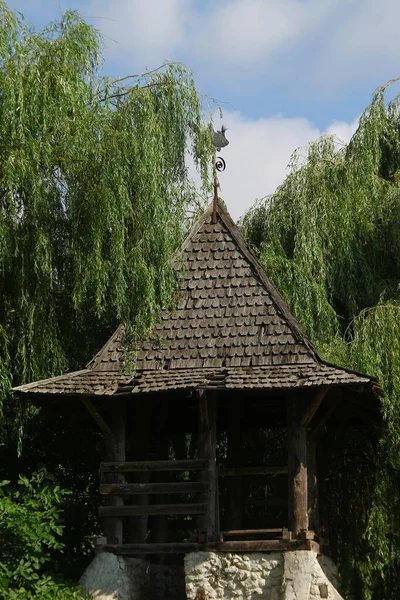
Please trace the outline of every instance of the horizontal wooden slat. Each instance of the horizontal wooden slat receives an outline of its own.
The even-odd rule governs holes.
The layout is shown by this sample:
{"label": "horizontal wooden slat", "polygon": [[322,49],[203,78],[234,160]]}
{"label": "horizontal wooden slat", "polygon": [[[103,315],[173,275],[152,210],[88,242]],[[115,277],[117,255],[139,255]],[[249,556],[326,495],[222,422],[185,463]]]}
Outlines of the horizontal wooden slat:
{"label": "horizontal wooden slat", "polygon": [[198,551],[200,546],[196,543],[190,542],[178,542],[174,543],[155,543],[133,544],[112,545],[108,544],[100,545],[96,546],[96,552],[108,552],[120,555],[154,554],[184,554]]}
{"label": "horizontal wooden slat", "polygon": [[132,516],[157,515],[204,514],[206,510],[206,505],[201,503],[194,503],[190,504],[170,504],[148,505],[139,505],[100,507],[99,512],[100,517],[117,517]]}
{"label": "horizontal wooden slat", "polygon": [[103,495],[127,495],[150,494],[164,494],[187,493],[205,492],[207,488],[206,482],[172,482],[150,483],[117,484],[100,484],[100,493]]}
{"label": "horizontal wooden slat", "polygon": [[307,540],[267,540],[231,541],[212,543],[208,543],[206,546],[208,550],[236,553],[237,552],[278,552],[294,550],[311,550],[318,551],[319,547],[313,540],[305,539]]}
{"label": "horizontal wooden slat", "polygon": [[305,540],[260,540],[198,543],[166,543],[144,544],[100,545],[96,547],[96,552],[108,552],[120,555],[155,554],[176,554],[180,553],[185,554],[190,552],[203,551],[215,551],[236,553],[239,552],[280,552],[289,550],[312,550],[319,553],[319,545],[312,540],[307,539]]}
{"label": "horizontal wooden slat", "polygon": [[201,470],[208,467],[208,462],[205,460],[169,460],[167,461],[145,461],[123,462],[104,462],[100,464],[100,472],[125,472],[148,471],[180,471]]}
{"label": "horizontal wooden slat", "polygon": [[283,466],[263,467],[247,467],[225,468],[219,468],[218,471],[219,476],[223,477],[230,476],[236,476],[259,475],[270,475],[287,474],[288,470],[287,465]]}
{"label": "horizontal wooden slat", "polygon": [[249,540],[261,540],[267,538],[283,539],[283,532],[282,528],[274,528],[272,529],[260,529],[238,530],[230,530],[222,532],[224,540],[232,540],[236,539]]}

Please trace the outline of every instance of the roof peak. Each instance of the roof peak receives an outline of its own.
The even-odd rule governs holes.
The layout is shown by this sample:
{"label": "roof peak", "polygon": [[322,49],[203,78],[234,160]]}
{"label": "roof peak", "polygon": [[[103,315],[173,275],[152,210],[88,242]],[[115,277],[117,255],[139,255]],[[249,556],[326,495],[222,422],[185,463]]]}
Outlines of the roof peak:
{"label": "roof peak", "polygon": [[[217,200],[217,223],[212,222],[213,204],[209,206],[194,224],[175,259],[175,265],[183,274],[180,284],[180,295],[175,311],[164,309],[149,338],[143,344],[137,356],[137,370],[145,370],[221,367],[242,367],[295,364],[314,364],[319,361],[316,352],[256,257],[247,246],[238,228],[220,199]],[[115,355],[115,346],[120,343],[114,336],[90,365],[93,369],[105,370],[110,368],[111,355]]]}

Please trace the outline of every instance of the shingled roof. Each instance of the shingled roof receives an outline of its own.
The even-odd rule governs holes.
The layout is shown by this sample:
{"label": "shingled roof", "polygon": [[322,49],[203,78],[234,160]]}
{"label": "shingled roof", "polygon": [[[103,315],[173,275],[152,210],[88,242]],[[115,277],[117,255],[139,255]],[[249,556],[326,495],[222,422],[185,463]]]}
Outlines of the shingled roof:
{"label": "shingled roof", "polygon": [[238,229],[220,201],[217,204],[217,223],[211,223],[212,206],[205,212],[191,231],[174,263],[180,279],[177,307],[163,310],[160,320],[154,325],[150,336],[138,351],[135,373],[127,373],[124,366],[123,326],[119,327],[110,339],[84,370],[21,386],[15,390],[21,392],[77,395],[81,394],[108,395],[197,388],[201,387],[271,389],[305,388],[326,385],[366,385],[379,392],[380,388],[374,378],[333,366],[321,360],[259,262],[247,247]]}

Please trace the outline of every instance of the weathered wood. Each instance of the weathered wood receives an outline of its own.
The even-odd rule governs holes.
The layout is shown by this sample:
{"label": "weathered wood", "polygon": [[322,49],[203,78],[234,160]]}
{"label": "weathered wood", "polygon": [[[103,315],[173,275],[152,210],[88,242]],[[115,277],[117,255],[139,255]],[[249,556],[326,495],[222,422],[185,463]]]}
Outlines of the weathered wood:
{"label": "weathered wood", "polygon": [[96,422],[103,434],[108,437],[111,438],[113,434],[110,428],[102,416],[98,411],[89,398],[82,396],[81,399],[82,403]]}
{"label": "weathered wood", "polygon": [[187,471],[202,470],[208,467],[208,460],[165,460],[163,461],[139,461],[117,462],[104,462],[100,464],[100,472],[122,472],[120,473],[147,471]]}
{"label": "weathered wood", "polygon": [[288,461],[288,486],[289,528],[292,532],[295,539],[301,531],[308,529],[307,492],[307,443],[306,428],[301,425],[301,420],[304,409],[304,405],[298,398],[292,397],[288,399],[287,408]]}
{"label": "weathered wood", "polygon": [[204,482],[188,482],[183,482],[139,483],[127,484],[109,484],[105,483],[100,485],[100,493],[104,495],[130,495],[153,494],[171,494],[182,493],[186,494],[203,492],[207,491],[207,484]]}
{"label": "weathered wood", "polygon": [[308,452],[307,465],[308,504],[308,519],[310,528],[318,533],[319,531],[319,491],[318,486],[317,463],[317,441],[314,439],[308,439],[307,448]]}
{"label": "weathered wood", "polygon": [[161,515],[188,515],[193,514],[197,515],[206,513],[207,506],[202,503],[190,503],[186,504],[171,504],[153,505],[149,504],[145,505],[139,505],[100,507],[99,512],[99,517],[113,517],[136,516]]}
{"label": "weathered wood", "polygon": [[223,531],[222,533],[224,541],[232,539],[256,540],[267,539],[283,539],[283,528],[272,528],[270,529],[258,529],[236,530],[231,530]]}
{"label": "weathered wood", "polygon": [[306,411],[301,421],[301,426],[304,427],[308,427],[308,426],[319,407],[326,396],[329,390],[329,386],[322,386],[318,391],[315,397]]}
{"label": "weathered wood", "polygon": [[313,530],[309,529],[307,530],[303,530],[298,534],[297,539],[306,539],[313,540],[315,537],[315,533]]}
{"label": "weathered wood", "polygon": [[112,545],[98,545],[96,548],[96,553],[107,552],[119,555],[131,556],[138,555],[149,555],[154,554],[158,555],[167,554],[185,554],[199,551],[200,545],[194,542],[173,542],[171,543],[156,543],[134,544]]}
{"label": "weathered wood", "polygon": [[235,553],[238,552],[280,552],[294,550],[311,550],[318,551],[319,547],[314,541],[309,539],[303,540],[259,540],[237,541],[230,541],[215,543],[208,543],[205,545],[207,550]]}
{"label": "weathered wood", "polygon": [[143,544],[101,545],[97,546],[96,552],[108,552],[120,555],[137,555],[141,554],[145,555],[156,554],[186,554],[191,552],[204,551],[215,551],[235,553],[244,552],[280,552],[294,550],[311,550],[317,553],[319,552],[319,545],[313,540],[305,539],[307,540],[262,540],[240,541],[196,543],[192,542],[155,544],[151,543]]}
{"label": "weathered wood", "polygon": [[207,467],[201,472],[201,480],[207,484],[207,495],[202,497],[207,505],[207,510],[205,516],[199,519],[199,527],[200,531],[206,531],[208,540],[213,540],[216,533],[216,499],[217,494],[216,490],[217,486],[216,455],[216,399],[215,394],[211,392],[199,391],[198,395],[199,403],[199,434],[198,438],[199,450],[199,457],[207,462]]}
{"label": "weathered wood", "polygon": [[[126,443],[126,400],[117,400],[112,407],[109,421],[111,433],[106,439],[106,456],[109,461],[125,461]],[[106,518],[103,525],[105,535],[107,538],[108,543],[117,543],[121,544],[123,541],[123,523],[121,518]],[[111,509],[121,509],[124,502],[122,498],[117,496],[106,498],[106,504],[109,505],[103,508]],[[116,474],[112,476],[112,482],[120,485],[125,482],[124,475]]]}
{"label": "weathered wood", "polygon": [[289,467],[285,466],[269,467],[246,467],[224,468],[218,468],[218,475],[222,477],[238,477],[245,476],[268,475],[273,475],[288,474],[288,468]]}

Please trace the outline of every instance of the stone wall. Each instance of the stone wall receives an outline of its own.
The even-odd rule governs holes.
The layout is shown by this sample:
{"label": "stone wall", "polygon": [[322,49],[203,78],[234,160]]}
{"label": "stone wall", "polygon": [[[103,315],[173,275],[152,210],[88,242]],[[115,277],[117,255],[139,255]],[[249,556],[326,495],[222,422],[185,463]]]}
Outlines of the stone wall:
{"label": "stone wall", "polygon": [[96,556],[82,577],[80,583],[87,595],[92,595],[95,600],[185,600],[185,586],[187,600],[317,600],[324,598],[331,600],[343,600],[335,588],[335,572],[333,563],[324,557],[318,557],[313,551],[291,551],[282,553],[257,553],[239,554],[204,552],[191,553],[185,556],[185,572],[183,567],[154,564],[142,559],[128,558],[105,553]]}
{"label": "stone wall", "polygon": [[142,559],[128,558],[107,553],[102,553],[96,556],[83,575],[80,582],[83,592],[88,596],[92,596],[94,600],[185,600],[185,587],[183,567],[154,564]]}
{"label": "stone wall", "polygon": [[310,551],[292,551],[283,553],[260,553],[238,554],[202,552],[188,554],[185,558],[186,600],[316,600],[320,598],[331,600],[343,600],[323,571],[315,553]]}

